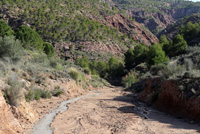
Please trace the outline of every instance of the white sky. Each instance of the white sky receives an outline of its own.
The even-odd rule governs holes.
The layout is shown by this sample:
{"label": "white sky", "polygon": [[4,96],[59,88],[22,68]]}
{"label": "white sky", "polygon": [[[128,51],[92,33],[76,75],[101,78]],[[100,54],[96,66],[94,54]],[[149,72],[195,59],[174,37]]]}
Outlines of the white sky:
{"label": "white sky", "polygon": [[200,0],[190,0],[196,2],[198,1],[199,3]]}

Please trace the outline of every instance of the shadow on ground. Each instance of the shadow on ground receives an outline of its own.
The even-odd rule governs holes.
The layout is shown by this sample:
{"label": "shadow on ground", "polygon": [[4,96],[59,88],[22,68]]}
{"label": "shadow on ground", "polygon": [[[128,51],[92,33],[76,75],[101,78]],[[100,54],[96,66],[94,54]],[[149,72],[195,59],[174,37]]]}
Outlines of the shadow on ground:
{"label": "shadow on ground", "polygon": [[189,130],[190,129],[196,130],[197,133],[200,133],[200,124],[196,123],[193,121],[181,118],[176,117],[163,112],[161,112],[149,106],[148,106],[137,99],[137,94],[133,93],[129,91],[127,94],[123,94],[123,96],[116,96],[118,97],[114,98],[114,101],[120,101],[125,102],[131,104],[131,106],[127,104],[127,106],[124,106],[116,109],[124,113],[131,113],[135,114],[139,116],[143,119],[147,121],[154,121],[166,124],[170,124],[169,127],[174,128]]}

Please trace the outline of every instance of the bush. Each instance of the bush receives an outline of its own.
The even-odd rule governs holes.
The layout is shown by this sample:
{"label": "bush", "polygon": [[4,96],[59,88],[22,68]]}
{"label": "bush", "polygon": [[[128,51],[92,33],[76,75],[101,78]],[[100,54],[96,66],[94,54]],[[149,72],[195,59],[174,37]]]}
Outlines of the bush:
{"label": "bush", "polygon": [[63,67],[62,64],[58,63],[58,62],[60,59],[51,58],[50,61],[50,65],[51,67],[60,71],[64,68]]}
{"label": "bush", "polygon": [[124,54],[125,56],[125,65],[128,70],[131,70],[129,69],[133,68],[133,64],[131,64],[135,61],[134,60],[133,56],[134,57],[133,51],[134,50],[130,49]]}
{"label": "bush", "polygon": [[91,70],[88,68],[84,68],[84,73],[85,73],[89,75],[91,74]]}
{"label": "bush", "polygon": [[105,77],[106,76],[107,64],[103,61],[99,61],[97,64],[97,65],[96,69],[101,77]]}
{"label": "bush", "polygon": [[51,97],[51,93],[49,91],[36,88],[34,88],[25,93],[25,98],[27,102],[34,100],[40,100],[40,98],[46,98],[44,99],[49,98]]}
{"label": "bush", "polygon": [[44,45],[43,46],[44,50],[43,50],[49,57],[50,55],[50,57],[55,55],[55,48],[50,44],[46,42],[42,44]]}
{"label": "bush", "polygon": [[0,36],[2,37],[6,36],[10,36],[14,34],[14,31],[12,29],[5,21],[1,20],[0,21]]}
{"label": "bush", "polygon": [[90,84],[94,87],[100,87],[107,86],[110,84],[104,79],[103,79],[97,75],[92,75],[91,79],[90,80]]}
{"label": "bush", "polygon": [[129,49],[125,54],[125,65],[128,70],[132,69],[133,68],[139,64],[145,62],[145,61],[147,57],[147,47],[141,44],[139,44],[133,49],[135,50]]}
{"label": "bush", "polygon": [[43,50],[43,41],[39,35],[39,34],[29,27],[24,25],[20,27],[19,27],[16,32],[16,38],[20,40],[21,40],[22,44],[23,42],[23,47],[27,49],[31,49],[31,48],[39,50]]}
{"label": "bush", "polygon": [[12,77],[14,78],[9,78],[8,80],[8,84],[11,86],[9,87],[5,90],[5,95],[6,93],[7,99],[9,104],[14,106],[18,106],[19,100],[22,96],[21,92],[22,86],[20,82],[19,82],[15,76]]}
{"label": "bush", "polygon": [[167,65],[163,64],[159,64],[151,66],[150,72],[152,75],[156,75],[166,78],[170,77],[169,76],[169,71],[167,67]]}
{"label": "bush", "polygon": [[3,63],[5,62],[0,61],[0,75],[4,75],[7,74],[8,70],[8,67]]}
{"label": "bush", "polygon": [[169,45],[169,42],[166,36],[167,35],[161,35],[160,39],[159,40],[159,41],[161,45],[161,46],[168,45]]}
{"label": "bush", "polygon": [[58,88],[56,88],[52,91],[51,92],[52,96],[58,97],[59,96],[64,93],[64,91]]}
{"label": "bush", "polygon": [[169,60],[169,58],[165,56],[165,52],[164,52],[159,44],[153,44],[155,45],[151,46],[148,54],[148,61],[147,62],[149,66],[150,66],[161,63],[168,62]]}
{"label": "bush", "polygon": [[173,57],[174,55],[178,55],[184,52],[187,47],[187,43],[184,39],[182,35],[178,34],[173,40],[172,53]]}
{"label": "bush", "polygon": [[6,37],[0,37],[0,55],[1,59],[3,57],[9,57],[13,60],[17,60],[20,59],[20,58],[23,54],[23,48],[20,41],[15,39],[15,37],[13,36],[9,36],[11,37],[4,36]]}
{"label": "bush", "polygon": [[90,63],[88,59],[84,56],[81,58],[77,58],[76,63],[78,65],[83,68],[88,68]]}
{"label": "bush", "polygon": [[74,79],[77,83],[85,81],[85,76],[80,72],[76,69],[74,68],[69,68],[69,74],[72,79]]}
{"label": "bush", "polygon": [[133,72],[130,73],[124,77],[123,76],[122,83],[126,89],[127,88],[128,88],[132,86],[132,84],[133,84],[139,80],[135,77],[135,76]]}

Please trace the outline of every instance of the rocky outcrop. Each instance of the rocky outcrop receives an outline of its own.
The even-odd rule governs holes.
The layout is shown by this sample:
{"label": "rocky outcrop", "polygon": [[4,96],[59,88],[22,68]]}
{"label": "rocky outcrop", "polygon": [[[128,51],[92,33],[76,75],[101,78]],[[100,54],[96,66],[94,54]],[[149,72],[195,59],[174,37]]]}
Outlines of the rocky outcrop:
{"label": "rocky outcrop", "polygon": [[188,8],[184,8],[170,9],[161,9],[164,13],[170,16],[175,19],[184,18],[186,16],[188,16],[194,13],[196,13],[200,11],[200,7],[192,7]]}
{"label": "rocky outcrop", "polygon": [[200,121],[200,91],[199,89],[200,79],[195,79],[175,80],[161,80],[158,78],[150,78],[146,80],[146,83],[144,91],[140,94],[139,99],[149,104],[152,104],[157,108],[161,110],[175,115],[179,117],[184,117]]}
{"label": "rocky outcrop", "polygon": [[157,12],[159,13],[151,13],[147,12],[142,9],[137,10],[133,9],[132,10],[128,10],[128,14],[138,22],[143,24],[151,31],[155,33],[155,30],[158,30],[159,27],[161,30],[165,28],[170,24],[175,23],[175,19],[171,16],[163,13]]}
{"label": "rocky outcrop", "polygon": [[140,43],[144,43],[145,44],[150,45],[156,42],[158,42],[158,40],[156,36],[155,36],[148,30],[142,25],[135,21],[130,20],[123,16],[119,14],[117,14],[113,16],[109,16],[105,17],[105,18],[108,23],[109,24],[113,26],[118,29],[119,29],[120,32],[125,33],[129,36],[132,36],[132,38]]}
{"label": "rocky outcrop", "polygon": [[0,134],[13,134],[20,133],[22,132],[22,128],[19,122],[18,121],[13,115],[10,109],[6,103],[4,98],[0,90]]}
{"label": "rocky outcrop", "polygon": [[[111,54],[117,56],[123,56],[123,55],[127,50],[127,48],[126,47],[122,47],[118,44],[113,41],[109,42],[93,42],[85,41],[87,42],[71,43],[58,43],[54,44],[55,49],[57,53],[58,54],[62,54],[60,55],[66,59],[66,60],[68,59],[75,60],[77,57],[77,55],[73,55],[73,52],[71,52],[70,47],[70,46],[74,47],[72,49],[74,50],[83,52],[92,54],[95,57],[87,57],[90,59],[96,57],[100,57],[97,55],[102,55]],[[81,56],[80,54],[79,56]]]}
{"label": "rocky outcrop", "polygon": [[[192,22],[193,23],[198,22],[196,23],[200,22],[200,16],[199,14],[196,14],[192,15],[184,19],[182,19],[178,21],[174,24],[173,25],[169,25],[165,30],[161,31],[158,35],[159,36],[163,34],[165,34],[169,40],[172,40],[175,36],[176,35],[179,33],[179,30],[182,25],[186,25],[188,22]],[[188,39],[187,41],[188,45],[191,45],[198,44],[200,40],[199,36],[196,37],[191,39]]]}
{"label": "rocky outcrop", "polygon": [[88,16],[89,18],[93,20],[98,21],[103,24],[109,27],[113,27],[117,28],[120,32],[124,33],[129,36],[130,36],[136,41],[140,43],[143,43],[147,45],[150,45],[158,41],[157,37],[148,30],[144,25],[132,20],[131,20],[120,14],[114,14],[116,15],[106,16],[104,14],[104,19],[98,18],[94,16]]}
{"label": "rocky outcrop", "polygon": [[38,119],[38,115],[33,109],[30,105],[31,104],[29,104],[24,100],[22,101],[21,101],[19,105],[17,106],[19,107],[14,107],[10,108],[12,109],[12,112],[16,118],[17,119],[21,121],[23,123],[33,123],[37,121]]}
{"label": "rocky outcrop", "polygon": [[156,34],[160,33],[158,32],[160,31],[166,28],[167,28],[168,25],[173,24],[178,20],[185,17],[185,16],[189,16],[194,13],[198,13],[200,11],[200,7],[192,7],[190,8],[184,8],[166,9],[164,8],[158,9],[162,12],[157,12],[153,13],[151,12],[147,12],[142,9],[130,9],[127,11],[129,15],[133,17],[136,21],[143,24],[147,27],[148,27],[150,31],[154,32]]}

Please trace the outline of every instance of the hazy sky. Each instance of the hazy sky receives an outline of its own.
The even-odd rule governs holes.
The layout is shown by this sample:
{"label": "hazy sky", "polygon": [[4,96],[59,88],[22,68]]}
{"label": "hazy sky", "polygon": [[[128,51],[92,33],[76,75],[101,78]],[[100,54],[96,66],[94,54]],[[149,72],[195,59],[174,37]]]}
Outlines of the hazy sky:
{"label": "hazy sky", "polygon": [[190,0],[195,2],[199,1],[200,1],[200,0]]}

